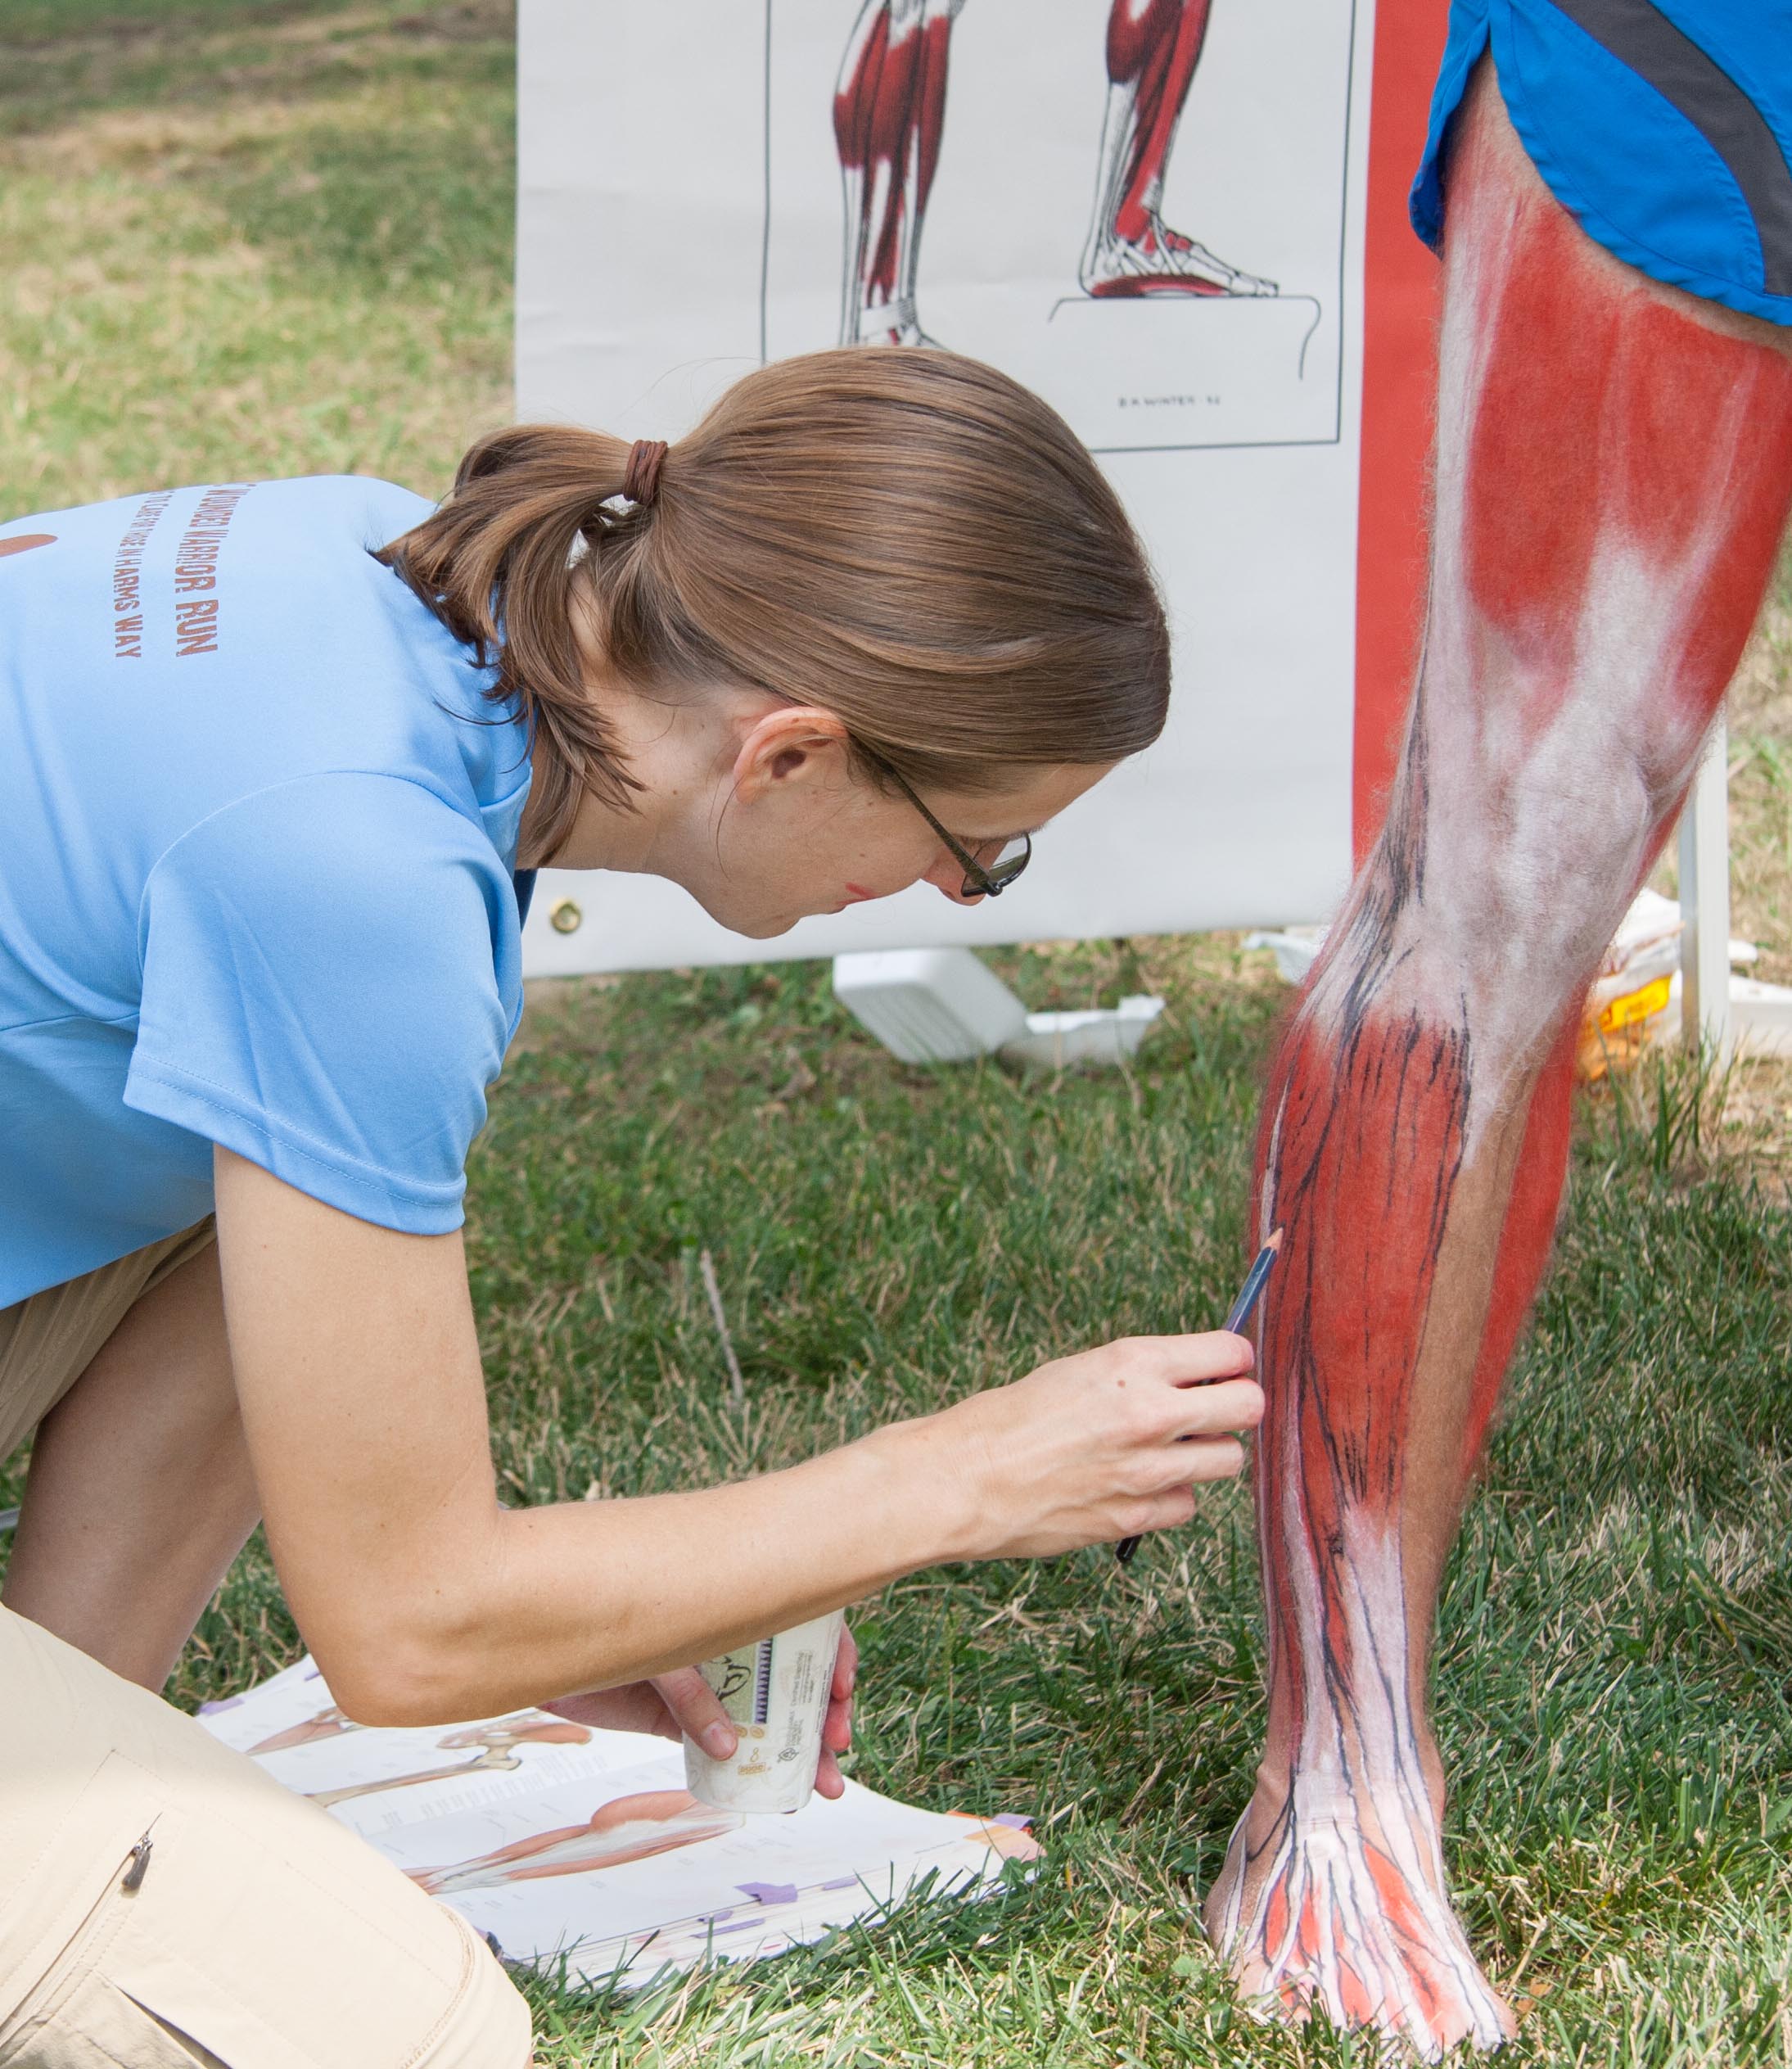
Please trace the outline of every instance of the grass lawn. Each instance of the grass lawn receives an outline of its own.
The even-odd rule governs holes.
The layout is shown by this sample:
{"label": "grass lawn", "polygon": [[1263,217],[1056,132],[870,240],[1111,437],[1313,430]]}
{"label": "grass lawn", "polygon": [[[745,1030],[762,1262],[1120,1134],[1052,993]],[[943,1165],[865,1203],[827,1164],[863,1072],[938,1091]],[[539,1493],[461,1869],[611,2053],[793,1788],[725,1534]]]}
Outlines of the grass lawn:
{"label": "grass lawn", "polygon": [[[1037,949],[993,958],[1036,1006],[1161,989],[1171,1008],[1133,1073],[1050,1083],[979,1068],[907,1069],[855,1032],[810,964],[542,987],[474,1156],[469,1236],[502,1476],[517,1501],[648,1491],[774,1465],[1104,1335],[1214,1324],[1237,1274],[1257,1084],[1283,992],[1260,958],[1222,938]],[[1792,1072],[1745,1069],[1722,1098],[1682,1073],[1586,1103],[1560,1252],[1445,1589],[1437,1719],[1456,1791],[1447,1825],[1458,1895],[1476,1949],[1523,2012],[1518,2063],[1761,2063],[1792,2054]],[[462,444],[508,409],[511,23],[499,6],[295,0],[0,0],[1,515],[173,481],[343,468],[440,486]],[[1049,1848],[1039,1881],[992,1907],[923,1909],[815,1951],[632,2001],[572,2000],[535,1985],[544,2064],[1026,2066],[1363,2062],[1341,2037],[1260,2029],[1239,2013],[1193,1924],[1247,1789],[1260,1728],[1261,1635],[1248,1502],[1233,1488],[1121,1574],[1106,1554],[928,1573],[863,1606],[860,1778],[929,1805],[1034,1812]],[[1792,624],[1783,594],[1747,664],[1735,721],[1739,928],[1763,943],[1763,974],[1792,978]],[[273,1669],[298,1643],[258,1542],[206,1615],[174,1689],[188,1703]],[[693,1261],[712,1250],[747,1380],[746,1411],[734,1412]]]}

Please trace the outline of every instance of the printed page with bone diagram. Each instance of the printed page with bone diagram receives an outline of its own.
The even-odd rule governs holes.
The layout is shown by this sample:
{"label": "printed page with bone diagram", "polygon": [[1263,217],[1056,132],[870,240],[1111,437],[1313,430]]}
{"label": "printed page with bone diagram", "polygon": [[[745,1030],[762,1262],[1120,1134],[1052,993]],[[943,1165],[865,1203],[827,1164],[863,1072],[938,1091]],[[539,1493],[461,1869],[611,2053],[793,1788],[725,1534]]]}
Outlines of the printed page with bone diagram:
{"label": "printed page with bone diagram", "polygon": [[766,1957],[860,1920],[873,1922],[912,1895],[982,1893],[1000,1886],[1004,1861],[1031,1861],[1040,1851],[1019,1818],[986,1819],[905,1805],[850,1782],[838,1802],[818,1798],[791,1815],[747,1817],[697,1805],[684,1787],[682,1749],[667,1740],[580,1725],[535,1709],[459,1724],[401,1729],[362,1727],[345,1717],[314,1664],[306,1657],[246,1694],[204,1706],[199,1721],[216,1737],[352,1827],[436,1898],[456,1908],[512,1963],[566,1961],[569,1980],[638,1985],[704,1960]]}

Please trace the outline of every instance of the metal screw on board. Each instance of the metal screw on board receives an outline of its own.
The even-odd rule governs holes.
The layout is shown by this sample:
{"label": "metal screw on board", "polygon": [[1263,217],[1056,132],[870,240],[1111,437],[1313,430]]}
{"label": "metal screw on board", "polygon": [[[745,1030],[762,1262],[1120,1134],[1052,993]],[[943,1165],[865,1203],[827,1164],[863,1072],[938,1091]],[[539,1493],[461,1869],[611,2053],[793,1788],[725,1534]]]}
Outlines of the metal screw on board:
{"label": "metal screw on board", "polygon": [[562,934],[569,934],[577,930],[582,924],[583,914],[580,906],[571,898],[562,898],[555,902],[549,910],[549,923],[555,931]]}

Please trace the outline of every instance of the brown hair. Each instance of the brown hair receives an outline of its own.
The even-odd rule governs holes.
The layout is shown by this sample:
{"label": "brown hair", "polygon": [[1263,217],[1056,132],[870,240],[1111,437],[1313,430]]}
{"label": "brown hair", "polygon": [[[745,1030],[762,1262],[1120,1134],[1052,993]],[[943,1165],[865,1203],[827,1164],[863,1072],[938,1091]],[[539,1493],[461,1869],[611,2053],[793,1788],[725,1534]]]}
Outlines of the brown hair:
{"label": "brown hair", "polygon": [[493,700],[515,704],[546,750],[530,806],[526,863],[550,856],[567,833],[584,788],[622,803],[637,789],[581,672],[573,608],[582,600],[612,666],[647,693],[678,693],[726,681],[833,711],[855,740],[915,784],[973,793],[999,790],[1019,764],[1111,762],[1145,748],[1162,730],[1168,693],[1169,646],[1162,610],[1143,552],[1117,497],[1069,427],[1043,401],[989,366],[938,350],[854,347],[780,360],[741,378],[670,452],[648,501],[623,499],[631,446],[606,434],[561,425],[521,425],[487,436],[465,455],[445,504],[380,553],[455,635],[498,664]]}

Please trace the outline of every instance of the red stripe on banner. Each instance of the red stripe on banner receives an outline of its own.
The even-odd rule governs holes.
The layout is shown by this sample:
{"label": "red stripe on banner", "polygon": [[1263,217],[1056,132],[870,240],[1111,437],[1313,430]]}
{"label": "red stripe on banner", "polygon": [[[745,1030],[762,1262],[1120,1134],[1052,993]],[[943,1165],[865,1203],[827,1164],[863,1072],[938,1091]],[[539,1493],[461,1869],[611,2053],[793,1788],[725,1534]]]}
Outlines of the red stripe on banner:
{"label": "red stripe on banner", "polygon": [[1425,569],[1427,473],[1435,386],[1437,309],[1442,269],[1410,226],[1406,197],[1423,151],[1431,93],[1444,47],[1447,15],[1445,0],[1378,0],[1374,29],[1368,169],[1352,791],[1353,843],[1359,861],[1380,826],[1417,661]]}

